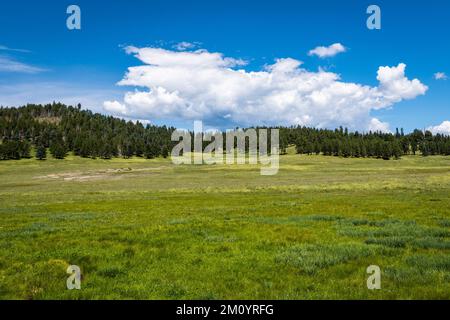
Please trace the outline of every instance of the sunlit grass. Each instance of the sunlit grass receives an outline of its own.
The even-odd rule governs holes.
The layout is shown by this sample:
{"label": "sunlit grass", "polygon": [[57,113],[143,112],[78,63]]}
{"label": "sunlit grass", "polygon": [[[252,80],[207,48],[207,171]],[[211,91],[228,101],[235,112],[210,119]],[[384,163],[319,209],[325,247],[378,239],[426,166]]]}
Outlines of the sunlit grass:
{"label": "sunlit grass", "polygon": [[[130,159],[94,160],[70,156],[65,160],[27,160],[0,162],[0,298],[39,299],[253,299],[313,299],[450,298],[450,212],[450,157],[405,157],[401,160],[345,159],[332,157],[288,155],[281,158],[279,175],[262,177],[258,166],[175,166],[167,159],[148,160],[137,158]],[[82,289],[71,291],[66,288],[66,267],[71,264],[79,265],[83,272]],[[375,264],[382,269],[382,289],[373,291],[366,288],[366,267]]]}

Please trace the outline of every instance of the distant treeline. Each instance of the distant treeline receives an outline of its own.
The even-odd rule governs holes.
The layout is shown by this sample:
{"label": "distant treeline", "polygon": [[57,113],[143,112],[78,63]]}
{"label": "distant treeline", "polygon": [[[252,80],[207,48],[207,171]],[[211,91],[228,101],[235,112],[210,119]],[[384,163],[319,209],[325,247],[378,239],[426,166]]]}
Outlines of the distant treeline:
{"label": "distant treeline", "polygon": [[[31,147],[34,147],[36,159],[45,159],[48,149],[54,158],[63,159],[70,152],[82,157],[109,159],[116,157],[128,158],[134,156],[149,158],[167,157],[175,144],[171,139],[171,135],[175,128],[163,126],[147,125],[103,115],[86,110],[81,110],[81,106],[74,107],[56,103],[44,105],[29,105],[17,108],[0,108],[0,160],[31,158]],[[420,153],[425,156],[432,155],[450,155],[450,136],[434,135],[428,131],[415,130],[409,134],[405,134],[402,129],[396,130],[396,134],[376,132],[361,133],[357,132],[349,132],[345,127],[333,130],[298,127],[278,127],[280,131],[280,152],[285,153],[288,146],[295,145],[298,154],[321,154],[331,156],[354,157],[370,157],[386,159],[398,158],[403,155]]]}
{"label": "distant treeline", "polygon": [[424,156],[435,155],[450,155],[450,136],[441,135],[441,134],[434,135],[429,131],[414,130],[411,134],[405,134],[402,129],[396,129],[395,133],[370,132],[366,133],[350,132],[345,128],[341,128],[333,130],[319,129],[314,129],[302,127],[280,128],[280,139],[285,141],[280,141],[280,145],[295,144],[297,153],[302,154],[321,154],[329,156],[356,157],[368,157],[379,158],[387,160],[393,158],[397,159],[404,155],[419,153]]}

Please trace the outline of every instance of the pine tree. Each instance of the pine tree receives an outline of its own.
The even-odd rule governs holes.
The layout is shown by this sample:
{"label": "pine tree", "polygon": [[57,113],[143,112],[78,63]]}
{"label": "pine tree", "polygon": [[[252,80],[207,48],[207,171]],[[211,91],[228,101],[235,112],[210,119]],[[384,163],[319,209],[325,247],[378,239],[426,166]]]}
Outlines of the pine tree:
{"label": "pine tree", "polygon": [[64,144],[60,142],[54,142],[54,143],[50,145],[50,152],[55,159],[63,159],[67,156],[67,152],[66,148]]}
{"label": "pine tree", "polygon": [[19,156],[19,158],[29,158],[31,157],[30,154],[31,147],[29,142],[26,140],[25,140],[21,142],[18,142]]}
{"label": "pine tree", "polygon": [[112,154],[113,154],[111,147],[111,145],[106,143],[103,143],[100,149],[100,151],[99,155],[102,159],[107,160],[112,158]]}
{"label": "pine tree", "polygon": [[402,153],[402,149],[399,141],[394,141],[392,147],[392,154],[395,159],[399,159],[401,157]]}
{"label": "pine tree", "polygon": [[164,144],[161,150],[161,155],[164,157],[162,158],[167,158],[169,155],[170,151],[169,146],[165,145]]}
{"label": "pine tree", "polygon": [[41,160],[45,160],[46,158],[46,149],[43,145],[39,145],[38,147],[37,145],[36,152],[36,159]]}
{"label": "pine tree", "polygon": [[382,145],[381,146],[380,151],[381,151],[380,156],[383,160],[389,160],[391,156],[391,154],[390,145],[388,143],[384,142],[380,144]]}

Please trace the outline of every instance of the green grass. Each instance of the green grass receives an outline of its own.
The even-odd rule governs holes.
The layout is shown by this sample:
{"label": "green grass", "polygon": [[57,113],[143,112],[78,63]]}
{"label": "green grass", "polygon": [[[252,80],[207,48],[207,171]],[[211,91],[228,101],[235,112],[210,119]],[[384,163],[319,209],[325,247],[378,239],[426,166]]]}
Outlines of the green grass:
{"label": "green grass", "polygon": [[[289,155],[281,157],[279,175],[262,177],[258,166],[173,166],[169,160],[115,159],[108,161],[70,157],[65,160],[27,160],[0,162],[0,299],[326,299],[450,299],[450,157],[405,157],[397,162],[372,159],[344,159],[331,157]],[[66,269],[71,263],[82,268],[82,290],[66,290]],[[368,290],[366,268],[370,265],[379,265],[382,271],[381,290]]]}

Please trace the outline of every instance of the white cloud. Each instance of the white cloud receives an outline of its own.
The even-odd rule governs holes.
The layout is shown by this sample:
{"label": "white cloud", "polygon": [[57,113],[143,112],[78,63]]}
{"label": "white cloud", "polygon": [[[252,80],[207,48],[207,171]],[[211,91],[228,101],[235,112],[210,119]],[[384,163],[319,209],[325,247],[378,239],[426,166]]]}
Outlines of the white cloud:
{"label": "white cloud", "polygon": [[434,134],[438,134],[438,133],[446,135],[450,135],[450,121],[446,120],[448,121],[444,121],[440,124],[436,126],[432,126],[427,128],[427,130],[431,131]]}
{"label": "white cloud", "polygon": [[387,122],[382,122],[378,119],[376,118],[372,118],[370,121],[368,129],[369,130],[373,132],[381,131],[382,132],[390,132],[389,125]]}
{"label": "white cloud", "polygon": [[237,125],[241,126],[258,125],[299,125],[334,128],[341,125],[360,130],[389,130],[388,125],[370,116],[371,111],[390,107],[397,102],[425,94],[428,88],[417,79],[409,80],[405,75],[406,65],[402,63],[393,67],[379,67],[378,74],[379,85],[374,87],[361,84],[342,81],[338,74],[321,70],[315,72],[309,71],[302,67],[302,62],[291,58],[281,59],[259,71],[247,71],[240,68],[245,62],[241,60],[225,57],[220,53],[211,53],[205,50],[199,50],[191,52],[180,52],[154,48],[144,48],[128,47],[127,52],[135,56],[145,64],[129,68],[125,76],[118,84],[122,86],[134,86],[136,90],[127,92],[122,102],[113,100],[105,102],[110,112],[116,108],[116,115],[125,115],[138,119],[203,120],[209,124],[226,126]]}
{"label": "white cloud", "polygon": [[338,43],[335,43],[327,47],[323,46],[319,46],[314,49],[310,50],[308,54],[311,55],[309,56],[315,55],[321,58],[332,57],[347,50],[342,44]]}
{"label": "white cloud", "polygon": [[434,74],[434,78],[437,80],[447,80],[448,77],[447,76],[444,72],[438,72]]}
{"label": "white cloud", "polygon": [[384,97],[388,99],[392,102],[398,102],[404,99],[412,99],[419,95],[422,95],[429,89],[425,86],[417,79],[410,80],[405,77],[405,72],[406,66],[404,63],[400,63],[397,67],[389,67],[387,66],[379,68],[378,73],[377,79],[380,83],[379,87]]}
{"label": "white cloud", "polygon": [[127,111],[126,106],[122,104],[117,101],[106,101],[103,103],[104,109],[104,110],[115,114],[120,114],[124,116],[126,115]]}
{"label": "white cloud", "polygon": [[41,68],[40,68],[26,64],[5,56],[0,56],[0,72],[4,72],[25,73],[31,73],[29,74],[38,73],[46,70]]}
{"label": "white cloud", "polygon": [[[46,70],[45,69],[37,67],[20,62],[13,58],[5,54],[0,55],[0,72],[4,72],[27,73],[38,73]],[[4,45],[0,45],[0,51],[25,53],[29,53],[31,51],[22,49],[11,48]]]}
{"label": "white cloud", "polygon": [[175,49],[179,51],[183,51],[196,48],[198,44],[194,43],[183,41],[184,42],[180,42],[175,45],[174,46]]}
{"label": "white cloud", "polygon": [[5,51],[9,51],[25,53],[29,53],[31,51],[23,49],[10,48],[6,46],[2,45],[0,45],[0,50]]}
{"label": "white cloud", "polygon": [[154,66],[158,66],[162,68],[193,68],[197,69],[200,68],[205,69],[213,67],[234,67],[240,65],[245,65],[245,61],[240,59],[228,58],[224,58],[222,54],[218,53],[210,53],[205,50],[199,50],[192,52],[180,52],[157,48],[138,48],[130,46],[125,49],[128,54],[135,54],[136,58],[149,65]]}

